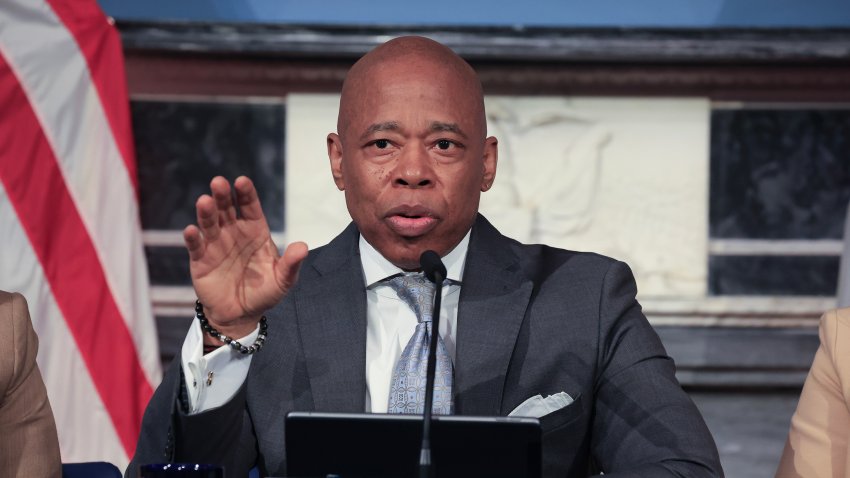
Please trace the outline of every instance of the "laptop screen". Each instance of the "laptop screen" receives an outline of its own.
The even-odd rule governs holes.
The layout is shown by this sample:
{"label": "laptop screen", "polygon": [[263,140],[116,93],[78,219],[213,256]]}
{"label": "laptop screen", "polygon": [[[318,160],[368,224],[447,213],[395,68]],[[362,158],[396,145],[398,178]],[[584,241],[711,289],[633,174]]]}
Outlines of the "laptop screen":
{"label": "laptop screen", "polygon": [[[309,412],[290,412],[286,418],[286,448],[287,472],[289,477],[305,477],[338,475],[342,478],[357,477],[383,478],[417,477],[421,444],[422,417],[415,415],[359,414],[340,414]],[[499,417],[435,416],[431,431],[432,460],[437,478],[448,478],[477,476],[523,478],[538,478],[541,473],[541,433],[539,421],[533,418]]]}

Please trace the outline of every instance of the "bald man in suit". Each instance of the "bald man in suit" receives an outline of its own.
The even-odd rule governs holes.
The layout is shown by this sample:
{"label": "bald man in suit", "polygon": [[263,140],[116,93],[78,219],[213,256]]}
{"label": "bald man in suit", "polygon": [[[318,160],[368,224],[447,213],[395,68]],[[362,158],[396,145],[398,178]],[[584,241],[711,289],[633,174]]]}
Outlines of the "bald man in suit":
{"label": "bald man in suit", "polygon": [[0,291],[0,341],[3,345],[0,354],[0,477],[61,477],[61,462],[56,427],[44,384],[36,362],[38,339],[32,326],[26,301],[21,294]]}
{"label": "bald man in suit", "polygon": [[[193,322],[180,359],[170,368],[147,408],[134,460],[124,476],[135,477],[137,464],[176,460],[223,463],[229,476],[244,476],[256,465],[262,475],[281,476],[287,472],[284,415],[290,411],[386,413],[390,408],[391,392],[406,344],[416,345],[417,316],[387,284],[395,277],[420,275],[420,255],[430,249],[444,260],[450,281],[444,295],[446,333],[440,333],[453,367],[451,391],[455,415],[505,416],[533,397],[568,395],[573,401],[540,415],[543,438],[542,467],[544,477],[579,477],[601,470],[609,477],[722,477],[715,444],[696,408],[676,381],[674,365],[635,300],[636,284],[628,267],[611,259],[536,245],[523,245],[500,234],[478,211],[480,194],[493,186],[497,160],[497,139],[487,134],[482,88],[474,69],[447,47],[423,37],[401,37],[379,46],[353,65],[343,85],[337,131],[326,137],[331,173],[338,190],[343,191],[353,223],[328,245],[307,252],[306,243],[291,243],[281,257],[271,239],[254,186],[247,177],[237,178],[232,187],[223,177],[212,179],[211,194],[197,199],[198,224],[184,229],[193,283],[209,326],[238,339],[245,352],[236,352]],[[268,342],[259,354],[248,356],[247,344]],[[267,335],[259,336],[263,316],[268,315]]]}

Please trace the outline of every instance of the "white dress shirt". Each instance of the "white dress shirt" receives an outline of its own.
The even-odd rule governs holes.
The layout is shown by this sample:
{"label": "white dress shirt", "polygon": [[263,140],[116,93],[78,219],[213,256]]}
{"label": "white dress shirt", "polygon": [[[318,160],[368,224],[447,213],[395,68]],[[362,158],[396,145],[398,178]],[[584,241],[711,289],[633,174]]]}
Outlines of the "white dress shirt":
{"label": "white dress shirt", "polygon": [[[367,303],[366,386],[365,412],[386,413],[393,369],[405,346],[413,335],[418,322],[413,310],[399,298],[395,291],[381,281],[403,271],[389,262],[361,236],[359,247],[366,288]],[[181,351],[182,364],[192,413],[197,413],[223,405],[233,397],[247,376],[252,356],[239,353],[225,346],[203,356],[203,334],[198,321],[193,321]],[[447,269],[447,278],[453,282],[443,288],[439,332],[450,356],[454,362],[458,303],[463,272],[470,236],[469,231],[459,244],[442,259]],[[240,343],[250,345],[257,338],[259,327],[252,334],[240,339]],[[268,327],[275,327],[273,320]]]}

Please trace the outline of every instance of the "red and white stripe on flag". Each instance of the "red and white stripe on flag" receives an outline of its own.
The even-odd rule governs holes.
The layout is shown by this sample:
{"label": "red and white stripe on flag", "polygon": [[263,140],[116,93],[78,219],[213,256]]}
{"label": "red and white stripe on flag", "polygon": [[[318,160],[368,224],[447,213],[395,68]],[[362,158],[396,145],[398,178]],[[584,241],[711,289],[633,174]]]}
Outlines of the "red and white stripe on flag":
{"label": "red and white stripe on flag", "polygon": [[57,423],[63,462],[105,460],[124,467],[134,451],[143,411],[161,375],[138,212],[138,190],[122,51],[117,31],[94,0],[4,0],[0,12],[0,289],[22,292],[27,297],[40,344],[38,359]]}

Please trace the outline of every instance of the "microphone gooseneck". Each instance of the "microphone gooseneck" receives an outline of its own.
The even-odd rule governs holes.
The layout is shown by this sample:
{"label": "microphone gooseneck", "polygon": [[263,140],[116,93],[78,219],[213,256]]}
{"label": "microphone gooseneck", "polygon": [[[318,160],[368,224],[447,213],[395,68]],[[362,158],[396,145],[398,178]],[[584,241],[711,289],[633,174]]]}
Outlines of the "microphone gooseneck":
{"label": "microphone gooseneck", "polygon": [[422,444],[420,453],[419,478],[430,478],[434,477],[431,457],[430,436],[432,417],[432,408],[436,366],[437,337],[439,336],[439,325],[442,289],[443,282],[446,277],[447,271],[438,254],[431,250],[425,250],[420,257],[420,266],[425,276],[431,281],[435,283],[435,291],[434,304],[429,342],[429,349],[426,376],[426,383],[423,416]]}

